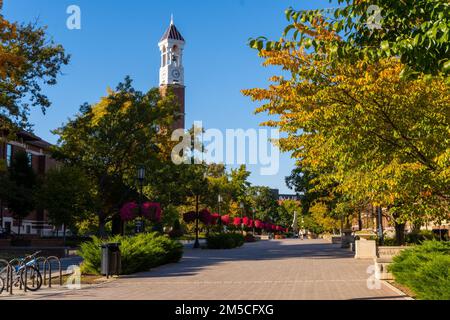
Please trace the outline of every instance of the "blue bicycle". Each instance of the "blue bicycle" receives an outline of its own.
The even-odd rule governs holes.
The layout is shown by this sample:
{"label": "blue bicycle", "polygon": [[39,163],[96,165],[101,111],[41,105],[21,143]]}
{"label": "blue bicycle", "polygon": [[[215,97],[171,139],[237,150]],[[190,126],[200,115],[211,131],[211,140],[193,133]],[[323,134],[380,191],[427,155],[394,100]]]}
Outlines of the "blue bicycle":
{"label": "blue bicycle", "polygon": [[[13,286],[18,287],[23,287],[32,292],[37,291],[41,288],[42,284],[42,277],[38,265],[37,256],[40,252],[33,253],[34,254],[21,259],[15,259],[11,261],[12,271],[12,282]],[[0,272],[0,295],[2,292],[7,282],[8,271],[8,267],[4,267]]]}

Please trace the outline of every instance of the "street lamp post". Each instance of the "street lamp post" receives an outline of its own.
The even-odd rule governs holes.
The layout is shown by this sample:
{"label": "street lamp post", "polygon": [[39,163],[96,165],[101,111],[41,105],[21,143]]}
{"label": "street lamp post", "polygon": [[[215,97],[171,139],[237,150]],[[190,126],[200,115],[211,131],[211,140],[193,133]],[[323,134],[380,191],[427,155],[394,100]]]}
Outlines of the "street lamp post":
{"label": "street lamp post", "polygon": [[199,196],[197,193],[196,198],[196,221],[195,234],[196,234],[195,238],[194,249],[196,249],[200,248],[199,237]]}
{"label": "street lamp post", "polygon": [[221,195],[219,193],[218,198],[218,209],[219,219],[218,223],[220,227],[220,231],[222,232],[221,210],[221,204],[223,200]]}
{"label": "street lamp post", "polygon": [[4,201],[0,200],[0,232],[3,233],[3,218],[4,220],[3,213],[3,202]]}
{"label": "street lamp post", "polygon": [[138,168],[137,179],[139,183],[139,207],[138,211],[140,220],[141,218],[140,224],[138,228],[137,233],[140,233],[144,231],[145,229],[144,222],[142,218],[142,202],[143,186],[145,178],[145,169],[142,165]]}
{"label": "street lamp post", "polygon": [[380,245],[383,245],[384,243],[383,224],[382,219],[382,208],[381,206],[377,208],[378,216],[378,232],[380,243]]}
{"label": "street lamp post", "polygon": [[255,234],[255,211],[256,210],[252,209],[252,231],[254,237]]}
{"label": "street lamp post", "polygon": [[243,215],[245,207],[245,206],[243,202],[240,203],[241,213],[241,232],[243,235],[244,231],[243,219]]}
{"label": "street lamp post", "polygon": [[[196,234],[195,238],[194,249],[196,249],[200,248],[199,237],[199,208],[200,196],[200,192],[198,189],[195,193],[196,203],[196,221],[195,234]],[[205,182],[207,178],[207,174],[205,171],[203,174],[203,178],[201,182],[201,184],[205,183]]]}

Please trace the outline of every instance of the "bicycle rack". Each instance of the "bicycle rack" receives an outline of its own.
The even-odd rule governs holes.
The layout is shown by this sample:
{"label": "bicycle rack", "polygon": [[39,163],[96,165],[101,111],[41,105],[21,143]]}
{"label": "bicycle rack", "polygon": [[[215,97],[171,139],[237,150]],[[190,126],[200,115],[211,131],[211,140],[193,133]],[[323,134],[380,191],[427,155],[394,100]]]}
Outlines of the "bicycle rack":
{"label": "bicycle rack", "polygon": [[[13,286],[13,274],[15,270],[15,266],[16,264],[19,268],[21,266],[22,262],[20,259],[16,258],[13,259],[9,261],[9,262],[11,274],[10,277],[11,277],[10,282],[11,287],[14,287]],[[22,290],[22,281],[19,281],[19,289]],[[11,295],[12,293],[12,288],[11,289]]]}
{"label": "bicycle rack", "polygon": [[37,257],[36,260],[35,266],[42,275],[43,277],[43,283],[45,286],[46,282],[45,273],[43,273],[42,274],[41,266],[41,264],[43,269],[44,267],[44,272],[45,272],[45,267],[47,258],[43,257]]}
{"label": "bicycle rack", "polygon": [[[59,278],[59,285],[62,286],[63,284],[63,273],[61,260],[55,256],[48,257],[39,257],[35,258],[34,267],[42,274],[43,280],[43,286],[47,285],[47,279],[48,281],[48,288],[52,288],[52,276],[53,272],[57,271]],[[14,279],[14,275],[16,271],[16,267],[20,267],[26,264],[28,262],[21,259],[16,258],[9,261],[0,258],[0,264],[5,264],[6,270],[6,281],[4,284],[6,291],[11,295],[13,295]],[[23,285],[22,280],[19,280],[19,289],[27,293],[27,285]],[[26,284],[28,280],[28,273],[25,268],[24,281]],[[56,262],[58,267],[55,269],[52,268],[52,262],[54,263]],[[32,286],[34,287],[35,283],[34,284],[35,279],[33,278]],[[43,274],[41,271],[41,265],[43,270]],[[46,275],[48,270],[48,276]]]}
{"label": "bicycle rack", "polygon": [[2,259],[0,259],[0,263],[2,263],[6,264],[6,283],[4,283],[6,291],[7,292],[11,295],[13,294],[13,272],[11,264],[6,260]]}
{"label": "bicycle rack", "polygon": [[46,285],[46,281],[47,277],[46,276],[47,266],[48,264],[49,276],[49,280],[48,287],[51,288],[52,284],[52,270],[51,261],[53,260],[57,262],[58,264],[59,277],[60,285],[61,286],[63,285],[62,270],[61,262],[59,258],[55,256],[52,256],[45,259],[44,266],[44,276],[43,274],[44,280],[44,285]]}

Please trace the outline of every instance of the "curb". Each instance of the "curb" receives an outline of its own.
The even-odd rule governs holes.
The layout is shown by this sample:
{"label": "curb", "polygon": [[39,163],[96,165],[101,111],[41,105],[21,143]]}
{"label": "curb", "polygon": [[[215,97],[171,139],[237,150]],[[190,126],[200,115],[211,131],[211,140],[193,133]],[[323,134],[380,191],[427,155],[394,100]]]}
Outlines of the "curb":
{"label": "curb", "polygon": [[414,301],[416,300],[409,296],[405,293],[385,280],[381,280],[383,284],[389,288],[390,289],[397,293],[397,294],[402,295],[405,300]]}

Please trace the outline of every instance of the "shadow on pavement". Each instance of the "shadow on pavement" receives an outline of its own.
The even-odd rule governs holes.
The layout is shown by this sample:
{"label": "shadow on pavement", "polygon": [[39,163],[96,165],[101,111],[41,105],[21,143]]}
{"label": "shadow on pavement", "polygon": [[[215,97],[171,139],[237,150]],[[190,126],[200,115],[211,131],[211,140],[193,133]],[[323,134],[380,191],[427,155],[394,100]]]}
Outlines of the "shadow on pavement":
{"label": "shadow on pavement", "polygon": [[299,240],[287,240],[281,241],[274,240],[270,241],[262,241],[255,243],[249,243],[238,249],[224,250],[210,250],[186,248],[182,260],[178,263],[156,268],[151,271],[128,276],[122,278],[182,277],[187,276],[195,276],[203,269],[212,265],[235,261],[254,261],[291,259],[353,259],[354,253],[347,249],[342,249],[339,245],[335,245],[324,242],[318,242],[318,240],[306,240],[300,243]]}

